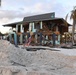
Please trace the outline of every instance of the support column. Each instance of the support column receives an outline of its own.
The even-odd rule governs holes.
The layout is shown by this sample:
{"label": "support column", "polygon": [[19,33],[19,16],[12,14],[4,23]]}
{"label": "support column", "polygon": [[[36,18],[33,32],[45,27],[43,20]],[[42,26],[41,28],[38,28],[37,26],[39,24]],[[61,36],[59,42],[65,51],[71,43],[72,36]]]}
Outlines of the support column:
{"label": "support column", "polygon": [[14,31],[13,35],[14,33],[14,43],[16,47],[18,47],[17,42],[17,35]]}
{"label": "support column", "polygon": [[10,33],[9,34],[9,40],[11,44],[12,38],[12,37]]}
{"label": "support column", "polygon": [[16,25],[16,34],[18,31],[18,25]]}
{"label": "support column", "polygon": [[35,43],[37,43],[37,32],[35,35]]}
{"label": "support column", "polygon": [[34,33],[34,22],[31,24],[33,25],[32,30]]}
{"label": "support column", "polygon": [[60,44],[60,35],[58,35],[58,44]]}
{"label": "support column", "polygon": [[[60,44],[60,35],[58,35],[58,39],[56,40],[56,44]],[[56,31],[58,31],[58,26],[56,26]]]}
{"label": "support column", "polygon": [[20,44],[24,43],[23,42],[23,35],[21,33],[20,38]]}
{"label": "support column", "polygon": [[56,31],[58,31],[58,26],[56,26]]}
{"label": "support column", "polygon": [[42,20],[40,23],[40,29],[42,29]]}
{"label": "support column", "polygon": [[40,45],[42,45],[42,33],[40,31]]}
{"label": "support column", "polygon": [[[20,38],[20,44],[24,43],[23,42],[23,35],[21,33]],[[20,28],[20,32],[23,33],[23,25],[21,23]]]}
{"label": "support column", "polygon": [[23,32],[23,25],[21,23],[20,30],[22,34]]}
{"label": "support column", "polygon": [[31,31],[31,27],[32,23],[29,23],[29,31]]}

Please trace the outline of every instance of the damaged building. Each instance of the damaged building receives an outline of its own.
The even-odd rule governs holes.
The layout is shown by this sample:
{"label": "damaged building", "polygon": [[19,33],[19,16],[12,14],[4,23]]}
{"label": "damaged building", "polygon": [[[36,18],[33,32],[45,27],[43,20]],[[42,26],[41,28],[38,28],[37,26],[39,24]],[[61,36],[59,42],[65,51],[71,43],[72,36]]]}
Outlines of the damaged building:
{"label": "damaged building", "polygon": [[[29,40],[29,44],[34,45],[40,45],[49,44],[53,44],[53,40],[52,35],[54,32],[56,35],[55,43],[58,45],[62,43],[63,42],[63,38],[62,35],[66,32],[68,32],[68,27],[71,25],[69,24],[62,18],[59,18],[55,17],[55,13],[54,12],[52,13],[48,13],[44,14],[36,15],[25,17],[24,17],[23,21],[19,22],[12,23],[10,24],[6,24],[2,26],[5,26],[12,27],[12,29],[9,33],[9,40],[11,43],[13,38],[14,42],[14,43],[19,44],[27,43],[28,39]],[[32,37],[31,38],[31,39],[28,38]],[[67,23],[67,25],[65,24]]]}

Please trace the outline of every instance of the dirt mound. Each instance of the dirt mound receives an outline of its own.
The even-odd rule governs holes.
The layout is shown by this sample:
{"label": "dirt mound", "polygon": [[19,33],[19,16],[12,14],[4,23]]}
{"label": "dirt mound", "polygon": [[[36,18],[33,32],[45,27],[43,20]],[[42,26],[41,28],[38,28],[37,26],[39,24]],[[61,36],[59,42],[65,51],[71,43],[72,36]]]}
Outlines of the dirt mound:
{"label": "dirt mound", "polygon": [[[11,71],[12,71],[12,67],[14,70],[15,68],[17,72],[19,70],[18,74],[20,71],[35,71],[42,72],[46,72],[50,73],[50,72],[54,75],[75,75],[76,73],[75,65],[74,65],[76,61],[75,57],[73,57],[65,55],[62,54],[57,52],[58,51],[45,50],[29,51],[25,50],[27,49],[22,49],[18,47],[16,47],[8,42],[9,41],[1,40],[0,41],[0,66],[3,74],[4,67],[7,67],[8,70],[9,66]],[[12,72],[8,72],[10,73],[9,75],[11,75],[11,73]],[[3,68],[1,67],[4,66]]]}

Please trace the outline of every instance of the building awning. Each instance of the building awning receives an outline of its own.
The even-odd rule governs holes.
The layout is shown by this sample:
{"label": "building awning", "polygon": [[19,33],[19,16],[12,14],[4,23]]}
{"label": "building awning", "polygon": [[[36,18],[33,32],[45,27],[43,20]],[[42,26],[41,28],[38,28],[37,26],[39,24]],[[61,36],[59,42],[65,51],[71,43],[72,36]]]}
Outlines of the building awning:
{"label": "building awning", "polygon": [[22,24],[22,21],[18,22],[16,22],[8,24],[3,25],[3,26],[12,27],[16,27],[17,24]]}
{"label": "building awning", "polygon": [[[63,26],[71,26],[71,24],[67,23],[66,20],[65,20],[62,18],[53,18],[55,19],[46,20],[51,22],[49,23],[54,26],[54,25]],[[46,21],[45,20],[45,22],[46,22]]]}

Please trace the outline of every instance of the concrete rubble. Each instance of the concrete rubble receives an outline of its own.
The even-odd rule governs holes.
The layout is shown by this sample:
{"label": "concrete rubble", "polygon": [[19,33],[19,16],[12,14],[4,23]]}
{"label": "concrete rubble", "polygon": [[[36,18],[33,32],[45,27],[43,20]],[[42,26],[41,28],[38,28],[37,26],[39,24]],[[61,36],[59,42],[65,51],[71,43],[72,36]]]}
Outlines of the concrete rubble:
{"label": "concrete rubble", "polygon": [[23,48],[16,47],[8,42],[9,41],[4,40],[0,40],[0,75],[76,75],[76,56],[70,56],[66,54],[66,55],[63,53],[62,53],[59,51],[47,50],[49,49],[45,50],[42,50],[42,49],[35,51],[28,51],[25,49],[21,49]]}

